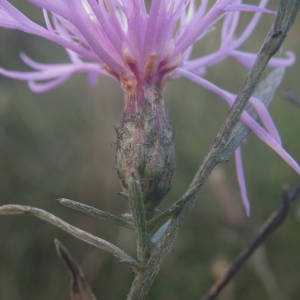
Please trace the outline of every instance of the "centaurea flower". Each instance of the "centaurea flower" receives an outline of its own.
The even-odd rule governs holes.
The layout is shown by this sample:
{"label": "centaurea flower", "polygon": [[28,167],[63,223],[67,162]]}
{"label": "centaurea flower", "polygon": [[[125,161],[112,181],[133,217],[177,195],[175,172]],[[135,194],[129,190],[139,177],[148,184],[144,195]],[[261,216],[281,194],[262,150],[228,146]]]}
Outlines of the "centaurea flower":
{"label": "centaurea flower", "polygon": [[[28,0],[42,9],[45,25],[41,25],[31,20],[6,0],[0,0],[0,26],[23,31],[49,40],[65,48],[70,62],[63,64],[46,64],[35,62],[23,53],[20,58],[33,70],[28,72],[9,71],[0,67],[0,75],[27,81],[30,89],[36,92],[45,92],[58,86],[75,73],[87,72],[92,82],[100,75],[108,76],[119,82],[124,92],[125,103],[122,125],[118,131],[118,143],[116,159],[118,172],[123,185],[126,191],[129,172],[137,172],[141,180],[146,202],[153,208],[168,191],[174,169],[174,150],[172,134],[161,93],[167,81],[172,78],[185,77],[216,94],[231,106],[235,102],[236,95],[207,80],[205,74],[207,69],[232,56],[237,62],[248,68],[252,66],[256,57],[255,53],[245,51],[240,48],[250,36],[264,13],[272,14],[274,12],[267,8],[268,0],[260,0],[258,4],[247,4],[240,0],[218,0],[214,1],[202,0],[199,5],[193,0],[152,0],[148,10],[144,0]],[[300,168],[298,164],[283,147],[279,133],[267,109],[260,100],[252,97],[250,103],[258,114],[261,124],[245,111],[240,119],[266,144],[271,148],[293,169],[300,175]],[[222,24],[220,45],[218,49],[210,54],[195,58],[190,58],[194,45],[201,42],[202,38],[208,35],[218,21]],[[248,215],[250,210],[246,189],[241,154],[241,146],[235,152],[236,168],[244,206]],[[277,57],[270,60],[269,67],[287,67],[295,62],[294,54],[288,52],[285,57]],[[237,32],[241,12],[253,15],[241,33]]]}

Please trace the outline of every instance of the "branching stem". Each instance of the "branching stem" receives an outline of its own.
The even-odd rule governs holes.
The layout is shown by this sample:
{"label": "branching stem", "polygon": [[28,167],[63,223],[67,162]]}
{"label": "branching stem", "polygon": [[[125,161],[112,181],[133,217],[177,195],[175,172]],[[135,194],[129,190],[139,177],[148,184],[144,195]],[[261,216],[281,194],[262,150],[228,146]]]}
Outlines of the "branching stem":
{"label": "branching stem", "polygon": [[235,127],[240,120],[241,115],[248,103],[250,98],[258,84],[267,65],[271,58],[278,50],[282,44],[299,10],[300,0],[281,0],[274,23],[265,40],[258,54],[255,62],[248,74],[235,102],[230,111],[206,157],[196,173],[191,184],[185,194],[169,209],[174,212],[167,229],[159,242],[156,244],[146,265],[146,271],[137,273],[134,280],[129,294],[127,300],[140,300],[145,299],[154,280],[159,271],[160,265],[172,248],[178,231],[187,216],[192,210],[195,204],[201,188],[216,165],[224,161],[225,159],[222,154],[228,142]]}

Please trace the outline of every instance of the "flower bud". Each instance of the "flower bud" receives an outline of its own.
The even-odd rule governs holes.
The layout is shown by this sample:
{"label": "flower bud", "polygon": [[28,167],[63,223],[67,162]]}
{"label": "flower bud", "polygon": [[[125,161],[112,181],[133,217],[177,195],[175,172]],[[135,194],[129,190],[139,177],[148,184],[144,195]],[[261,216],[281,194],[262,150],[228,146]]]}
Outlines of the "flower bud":
{"label": "flower bud", "polygon": [[127,192],[129,179],[134,174],[138,176],[144,196],[144,200],[147,211],[153,210],[170,189],[171,181],[175,167],[175,150],[173,140],[173,133],[168,118],[167,113],[160,90],[151,86],[147,86],[132,94],[126,94],[125,107],[122,124],[117,130],[117,139],[116,162],[117,171],[123,187]]}

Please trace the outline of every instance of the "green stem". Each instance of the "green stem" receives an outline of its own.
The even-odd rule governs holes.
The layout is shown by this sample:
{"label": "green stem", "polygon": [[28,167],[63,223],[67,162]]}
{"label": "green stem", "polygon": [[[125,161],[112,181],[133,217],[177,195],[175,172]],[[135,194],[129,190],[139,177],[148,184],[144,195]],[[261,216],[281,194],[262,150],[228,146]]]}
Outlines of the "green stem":
{"label": "green stem", "polygon": [[129,199],[130,207],[134,221],[136,229],[137,237],[137,255],[138,259],[142,262],[146,261],[149,255],[149,248],[150,244],[149,237],[147,230],[146,219],[146,215],[144,205],[144,199],[139,180],[135,179],[133,174],[130,179],[128,187]]}

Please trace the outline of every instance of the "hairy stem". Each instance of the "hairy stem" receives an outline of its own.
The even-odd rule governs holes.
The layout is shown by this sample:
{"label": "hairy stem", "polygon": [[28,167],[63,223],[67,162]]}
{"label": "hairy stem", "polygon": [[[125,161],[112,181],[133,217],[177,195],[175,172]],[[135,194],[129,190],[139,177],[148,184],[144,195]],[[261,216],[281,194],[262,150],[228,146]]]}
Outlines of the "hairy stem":
{"label": "hairy stem", "polygon": [[139,180],[135,179],[133,175],[129,181],[128,187],[130,207],[134,221],[136,229],[137,237],[137,256],[139,261],[145,262],[149,255],[149,251],[150,243],[148,234],[147,229],[146,218],[146,214],[144,206],[144,199],[143,194]]}

